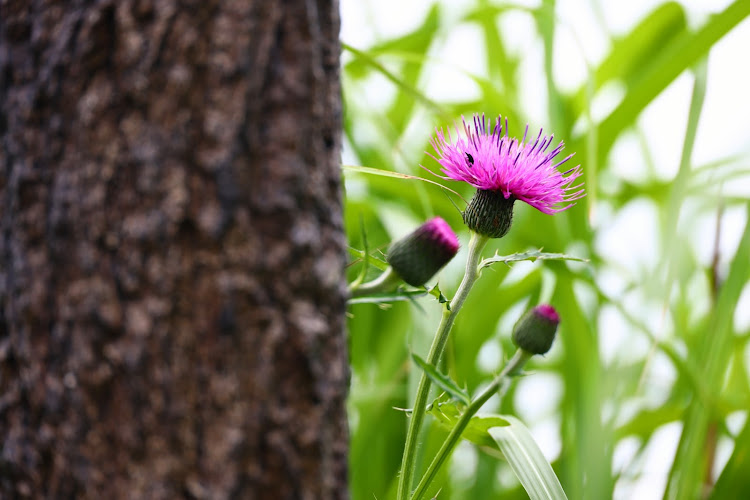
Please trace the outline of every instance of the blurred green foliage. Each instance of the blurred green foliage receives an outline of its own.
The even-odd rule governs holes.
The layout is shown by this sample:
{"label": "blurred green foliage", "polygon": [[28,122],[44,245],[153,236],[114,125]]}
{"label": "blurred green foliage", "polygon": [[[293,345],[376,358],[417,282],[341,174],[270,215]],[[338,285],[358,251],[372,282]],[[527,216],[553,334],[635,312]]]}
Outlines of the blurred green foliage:
{"label": "blurred green foliage", "polygon": [[[677,424],[680,443],[666,454],[668,476],[661,478],[664,499],[740,498],[748,493],[750,462],[750,385],[747,368],[750,332],[736,330],[733,320],[736,305],[750,278],[750,199],[742,196],[721,197],[721,185],[748,174],[748,157],[718,157],[709,165],[694,165],[691,156],[706,91],[707,59],[712,46],[750,14],[750,1],[738,0],[696,27],[690,27],[683,7],[671,1],[658,5],[627,34],[611,38],[609,54],[589,70],[589,81],[573,92],[561,93],[552,75],[555,35],[559,27],[554,0],[544,0],[539,8],[523,8],[481,0],[460,20],[447,23],[439,5],[433,5],[421,24],[409,34],[364,48],[346,46],[343,72],[346,146],[359,165],[435,179],[418,165],[437,171],[428,140],[436,127],[451,126],[458,117],[476,112],[507,116],[514,130],[522,130],[525,115],[517,100],[523,84],[517,58],[498,29],[498,20],[511,11],[532,17],[543,49],[549,125],[584,168],[587,196],[570,210],[552,217],[519,203],[510,235],[490,244],[486,257],[542,248],[590,259],[588,263],[540,262],[492,266],[485,270],[457,320],[441,370],[473,394],[501,368],[497,354],[510,357],[509,328],[524,309],[543,301],[553,303],[563,319],[557,343],[548,357],[532,360],[528,369],[553,384],[539,396],[550,400],[545,414],[531,415],[519,405],[524,387],[515,384],[494,412],[522,416],[527,426],[552,422],[559,436],[559,452],[552,464],[569,499],[627,498],[632,487],[648,473],[643,467],[656,434]],[[353,499],[393,498],[408,417],[401,409],[410,407],[420,372],[410,354],[425,355],[439,317],[439,303],[428,297],[385,305],[363,303],[350,306],[349,335],[352,380],[349,404],[351,431],[351,492]],[[408,179],[369,175],[346,169],[346,226],[351,248],[363,250],[362,227],[366,231],[368,248],[376,257],[393,240],[435,214],[445,218],[466,245],[468,238],[459,213],[465,201],[433,185]],[[621,136],[640,134],[637,118],[676,77],[687,72],[694,83],[688,114],[679,171],[669,182],[652,175],[638,181],[620,179],[610,153]],[[467,444],[456,453],[452,466],[442,470],[431,493],[441,499],[528,498],[505,462],[485,450]],[[480,97],[440,103],[424,93],[432,66],[441,65],[438,48],[458,26],[472,26],[482,34],[487,73],[466,75],[476,84]],[[637,202],[652,207],[659,238],[654,246],[660,253],[634,271],[601,252],[596,243],[606,228],[589,222],[594,211],[604,210],[607,221],[626,216]],[[741,241],[733,255],[717,254],[711,263],[702,262],[689,241],[696,238],[692,220],[707,214],[720,219],[730,209],[744,215]],[[599,91],[612,81],[623,85],[624,95],[608,114],[593,123],[590,104]],[[421,439],[419,475],[444,439],[447,430],[431,422]],[[365,97],[373,79],[384,79],[394,95],[384,108],[372,108]],[[463,253],[440,276],[440,290],[450,297],[459,283]],[[629,339],[613,351],[607,347],[613,316],[623,325]],[[715,461],[717,443],[731,443],[728,461]],[[467,186],[444,182],[467,200],[473,193]],[[361,261],[353,251],[350,281],[359,273]],[[632,451],[616,463],[613,457],[618,446]],[[645,140],[640,142],[644,162],[652,157]],[[657,361],[669,366],[669,377],[654,368]],[[719,271],[717,261],[729,263],[727,273]],[[728,417],[741,424],[729,427]]]}

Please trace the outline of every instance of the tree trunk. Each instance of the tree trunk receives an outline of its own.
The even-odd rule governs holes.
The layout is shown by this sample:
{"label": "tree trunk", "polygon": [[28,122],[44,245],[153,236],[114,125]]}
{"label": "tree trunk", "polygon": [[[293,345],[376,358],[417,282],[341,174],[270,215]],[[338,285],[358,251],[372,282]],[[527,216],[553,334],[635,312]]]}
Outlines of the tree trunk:
{"label": "tree trunk", "polygon": [[0,498],[173,498],[346,499],[347,430],[344,407],[348,376],[344,333],[345,289],[340,170],[339,24],[336,0],[238,1],[117,0],[105,1],[2,0],[0,10]]}

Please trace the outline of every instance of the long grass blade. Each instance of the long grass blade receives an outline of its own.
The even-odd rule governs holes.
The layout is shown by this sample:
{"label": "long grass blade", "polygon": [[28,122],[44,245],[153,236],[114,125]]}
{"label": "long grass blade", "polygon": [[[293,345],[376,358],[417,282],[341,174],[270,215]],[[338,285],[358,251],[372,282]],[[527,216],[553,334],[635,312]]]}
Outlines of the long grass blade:
{"label": "long grass blade", "polygon": [[511,416],[501,416],[511,425],[490,428],[488,431],[500,448],[531,500],[567,500],[565,493],[551,466],[542,453],[529,431],[521,421]]}
{"label": "long grass blade", "polygon": [[[697,365],[703,379],[708,386],[718,391],[722,387],[724,376],[732,350],[733,331],[732,326],[734,311],[741,292],[750,277],[750,207],[750,202],[746,207],[747,220],[743,236],[736,254],[731,264],[729,274],[720,291],[717,303],[713,311],[710,324],[704,334],[700,346],[695,355],[698,360]],[[665,500],[678,500],[699,497],[704,478],[705,462],[704,449],[708,425],[715,409],[706,406],[703,400],[695,398],[689,408],[664,497]]]}

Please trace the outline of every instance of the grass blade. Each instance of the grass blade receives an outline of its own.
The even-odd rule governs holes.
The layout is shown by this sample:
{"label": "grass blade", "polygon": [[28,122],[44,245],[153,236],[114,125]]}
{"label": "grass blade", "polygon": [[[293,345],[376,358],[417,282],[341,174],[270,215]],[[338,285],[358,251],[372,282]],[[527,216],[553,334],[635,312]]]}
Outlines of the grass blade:
{"label": "grass blade", "polygon": [[[714,309],[708,331],[703,335],[701,347],[697,352],[699,370],[708,387],[712,387],[718,390],[722,387],[724,375],[732,350],[733,335],[732,324],[734,311],[741,292],[750,274],[750,205],[745,209],[748,217],[743,235],[736,254],[731,264],[729,274],[719,293],[718,301]],[[689,407],[683,430],[664,496],[664,500],[678,500],[686,498],[699,498],[704,478],[705,463],[704,448],[708,426],[713,409],[706,406],[703,400],[695,398]]]}
{"label": "grass blade", "polygon": [[702,28],[695,32],[686,32],[677,38],[667,47],[655,49],[653,64],[642,74],[637,83],[631,87],[618,107],[600,124],[599,131],[601,140],[598,152],[599,158],[597,165],[603,165],[612,146],[623,130],[630,125],[645,107],[685,70],[693,65],[706,55],[712,46],[750,14],[750,3],[746,0],[737,0],[722,12],[711,18]]}
{"label": "grass blade", "polygon": [[[595,92],[601,89],[605,84],[614,80],[623,80],[628,87],[638,83],[638,75],[644,74],[644,69],[650,66],[654,61],[654,47],[666,47],[677,37],[685,32],[687,25],[683,8],[675,2],[668,2],[659,6],[649,14],[631,31],[621,38],[614,40],[613,47],[611,51],[595,71],[593,82]],[[589,100],[587,85],[582,85],[575,97],[575,109],[579,114],[586,107]]]}
{"label": "grass blade", "polygon": [[735,441],[735,447],[731,456],[724,470],[717,481],[716,485],[709,498],[711,500],[721,500],[733,498],[741,498],[746,495],[750,488],[750,475],[747,474],[750,469],[750,422],[749,420]]}
{"label": "grass blade", "polygon": [[442,106],[425,95],[425,94],[405,80],[392,72],[368,53],[342,42],[342,49],[347,50],[369,65],[398,87],[403,93],[413,100],[421,103],[432,112],[446,121],[451,119],[451,116]]}
{"label": "grass blade", "polygon": [[502,416],[511,425],[490,428],[488,431],[500,448],[531,500],[567,500],[565,493],[551,466],[544,456],[527,428],[516,418],[509,416]]}
{"label": "grass blade", "polygon": [[405,180],[417,180],[429,183],[458,196],[463,199],[461,195],[455,191],[435,181],[417,176],[373,168],[369,167],[353,165],[342,165],[342,168],[349,171],[366,174],[393,178]]}

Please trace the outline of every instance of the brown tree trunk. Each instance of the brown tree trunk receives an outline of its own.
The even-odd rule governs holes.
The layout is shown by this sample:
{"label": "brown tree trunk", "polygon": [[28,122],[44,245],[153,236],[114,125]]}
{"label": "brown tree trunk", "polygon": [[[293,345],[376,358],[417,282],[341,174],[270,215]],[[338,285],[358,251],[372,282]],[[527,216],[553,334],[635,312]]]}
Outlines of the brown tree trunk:
{"label": "brown tree trunk", "polygon": [[345,499],[347,434],[344,406],[348,377],[344,331],[345,293],[339,162],[340,122],[338,16],[336,0],[241,1],[177,0],[1,0],[0,27],[0,498],[172,498]]}

